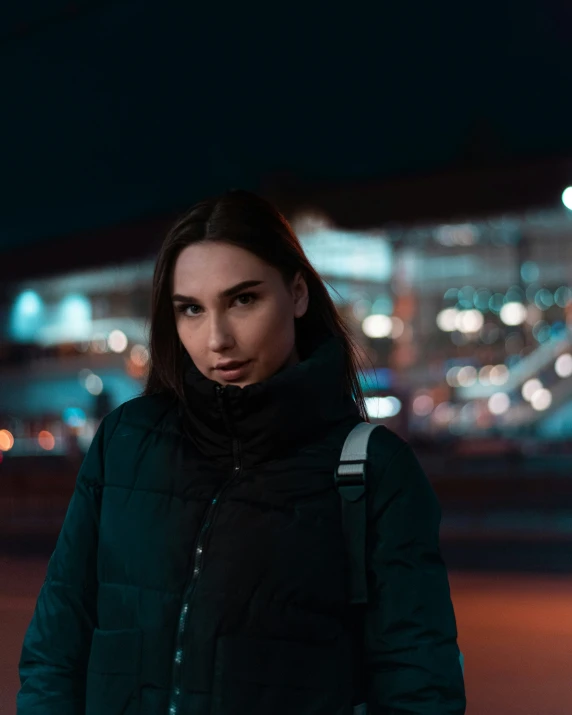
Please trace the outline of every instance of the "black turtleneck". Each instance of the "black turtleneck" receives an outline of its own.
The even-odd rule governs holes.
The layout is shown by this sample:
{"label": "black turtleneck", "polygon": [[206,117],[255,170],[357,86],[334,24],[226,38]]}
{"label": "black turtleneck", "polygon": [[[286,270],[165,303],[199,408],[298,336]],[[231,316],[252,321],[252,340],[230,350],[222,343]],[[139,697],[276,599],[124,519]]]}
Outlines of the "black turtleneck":
{"label": "black turtleneck", "polygon": [[315,440],[342,421],[352,417],[359,419],[359,413],[355,402],[345,391],[344,377],[345,353],[340,340],[335,337],[329,337],[316,347],[306,359],[283,369],[266,380],[243,387],[232,385],[221,386],[201,373],[187,354],[185,360],[184,390],[186,401],[186,417],[191,438],[205,455],[225,460],[233,457],[233,439],[238,441],[243,464],[247,466],[278,457]]}

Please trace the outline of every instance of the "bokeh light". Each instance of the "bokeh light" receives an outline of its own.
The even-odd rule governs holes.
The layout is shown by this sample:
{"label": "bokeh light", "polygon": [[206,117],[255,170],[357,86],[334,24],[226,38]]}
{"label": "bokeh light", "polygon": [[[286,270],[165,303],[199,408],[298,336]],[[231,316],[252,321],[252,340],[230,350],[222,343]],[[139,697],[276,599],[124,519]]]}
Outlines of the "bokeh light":
{"label": "bokeh light", "polygon": [[545,388],[541,388],[535,392],[531,399],[531,404],[534,409],[538,411],[543,411],[549,408],[552,402],[552,395],[551,391]]}
{"label": "bokeh light", "polygon": [[467,333],[471,333],[478,332],[483,327],[484,321],[484,317],[481,312],[475,309],[468,310],[464,310],[459,312],[456,317],[456,327],[460,332]]}
{"label": "bokeh light", "polygon": [[554,305],[554,297],[551,291],[545,288],[541,288],[543,289],[538,290],[535,296],[534,301],[538,308],[542,310],[545,310],[553,305]]}
{"label": "bokeh light", "polygon": [[500,364],[492,367],[489,374],[490,383],[497,386],[505,384],[508,380],[510,375],[509,369],[504,365]]}
{"label": "bokeh light", "polygon": [[564,308],[569,304],[572,299],[572,290],[567,286],[560,286],[555,292],[554,296],[555,302],[559,307]]}
{"label": "bokeh light", "polygon": [[110,351],[117,353],[121,353],[125,351],[128,345],[128,340],[124,332],[120,330],[113,330],[109,335],[107,341]]}
{"label": "bokeh light", "polygon": [[18,310],[22,316],[33,316],[40,312],[42,308],[42,301],[39,295],[34,291],[28,290],[21,293],[17,300],[16,305]]}
{"label": "bokeh light", "polygon": [[38,442],[40,446],[43,450],[49,451],[53,450],[55,446],[55,439],[52,433],[46,430],[41,430],[38,435]]}
{"label": "bokeh light", "polygon": [[565,353],[560,355],[557,359],[555,363],[555,371],[558,376],[562,378],[566,378],[572,375],[572,355],[569,353]]}
{"label": "bokeh light", "polygon": [[415,397],[412,403],[412,410],[414,414],[420,417],[428,416],[432,412],[434,408],[434,401],[431,396],[423,394]]}
{"label": "bokeh light", "polygon": [[527,380],[523,385],[521,391],[522,395],[525,400],[530,401],[535,393],[539,390],[543,388],[542,382],[534,377],[533,379]]}
{"label": "bokeh light", "polygon": [[454,366],[447,371],[446,376],[446,381],[451,387],[455,387],[459,385],[457,377],[462,367]]}
{"label": "bokeh light", "polygon": [[79,383],[85,388],[85,384],[88,377],[94,373],[90,370],[91,369],[86,368],[79,371],[78,376]]}
{"label": "bokeh light", "polygon": [[552,331],[550,325],[545,321],[541,320],[534,325],[532,329],[532,333],[534,337],[539,343],[543,343],[550,339]]}
{"label": "bokeh light", "polygon": [[79,428],[85,425],[86,421],[86,416],[85,412],[81,408],[73,407],[69,407],[64,410],[63,415],[63,421],[69,426],[73,428]]}
{"label": "bokeh light", "polygon": [[130,354],[131,360],[139,367],[144,367],[148,363],[149,359],[149,353],[148,349],[144,346],[140,344],[137,344],[132,347]]}
{"label": "bokeh light", "polygon": [[572,210],[572,187],[568,187],[563,191],[562,196],[562,202],[567,209]]}
{"label": "bokeh light", "polygon": [[457,375],[457,381],[460,386],[465,387],[473,385],[477,382],[478,376],[477,370],[474,366],[465,366],[460,369]]}
{"label": "bokeh light", "polygon": [[527,283],[531,283],[538,280],[540,272],[539,269],[538,264],[533,261],[527,261],[522,264],[520,271],[522,279]]}
{"label": "bokeh light", "polygon": [[362,329],[365,335],[370,338],[384,338],[390,336],[393,328],[392,319],[385,315],[374,314],[365,318],[362,324]]}
{"label": "bokeh light", "polygon": [[0,432],[0,451],[4,452],[8,451],[13,447],[14,443],[14,438],[10,431],[3,428]]}
{"label": "bokeh light", "polygon": [[491,384],[490,375],[494,365],[484,365],[479,371],[478,377],[479,381],[482,385],[486,386]]}
{"label": "bokeh light", "polygon": [[473,299],[474,307],[481,311],[485,311],[489,310],[489,302],[492,294],[490,290],[484,288],[480,288],[474,293]]}
{"label": "bokeh light", "polygon": [[42,300],[36,291],[29,290],[24,290],[16,299],[12,309],[10,331],[11,337],[18,341],[34,341],[37,336],[37,332],[41,325],[44,308]]}
{"label": "bokeh light", "polygon": [[491,413],[495,415],[501,415],[507,412],[510,406],[510,398],[506,393],[502,392],[497,392],[490,397],[488,401],[488,407]]}
{"label": "bokeh light", "polygon": [[85,383],[85,387],[90,394],[97,396],[103,391],[103,383],[100,377],[92,373],[86,378]]}
{"label": "bokeh light", "polygon": [[108,346],[106,335],[102,333],[98,333],[93,336],[91,343],[91,348],[93,352],[100,354],[107,352]]}
{"label": "bokeh light", "polygon": [[527,312],[526,306],[518,302],[509,302],[502,306],[500,313],[500,318],[506,325],[513,326],[520,325],[525,321]]}
{"label": "bokeh light", "polygon": [[442,331],[447,332],[451,332],[456,329],[458,310],[455,308],[446,308],[440,312],[437,316],[436,321],[437,325]]}
{"label": "bokeh light", "polygon": [[85,334],[89,331],[91,326],[92,312],[91,304],[88,298],[81,294],[69,294],[61,302],[59,306],[59,319],[70,335],[72,334],[79,340],[84,338]]}
{"label": "bokeh light", "polygon": [[489,300],[489,309],[494,313],[498,314],[504,305],[505,303],[505,296],[501,293],[494,293]]}
{"label": "bokeh light", "polygon": [[452,403],[448,402],[442,402],[436,406],[432,414],[432,420],[437,423],[443,425],[448,424],[456,415],[456,408]]}
{"label": "bokeh light", "polygon": [[394,339],[398,339],[403,335],[405,330],[405,326],[404,321],[397,317],[391,317],[392,323],[391,337]]}
{"label": "bokeh light", "polygon": [[394,416],[400,412],[402,404],[400,400],[393,396],[389,396],[385,397],[369,397],[365,398],[365,403],[368,416],[374,419],[382,419]]}

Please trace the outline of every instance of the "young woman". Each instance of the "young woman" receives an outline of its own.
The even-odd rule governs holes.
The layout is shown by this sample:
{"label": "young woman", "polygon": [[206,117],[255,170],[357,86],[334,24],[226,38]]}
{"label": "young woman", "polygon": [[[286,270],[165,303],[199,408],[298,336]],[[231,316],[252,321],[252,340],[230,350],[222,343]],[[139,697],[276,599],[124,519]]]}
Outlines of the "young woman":
{"label": "young woman", "polygon": [[171,229],[158,256],[153,285],[150,374],[144,396],[129,401],[104,418],[78,476],[76,488],[25,639],[20,664],[18,715],[352,715],[352,706],[367,699],[370,714],[462,715],[466,708],[447,573],[438,551],[439,505],[410,446],[388,428],[375,429],[370,442],[367,487],[368,522],[367,563],[369,602],[363,617],[356,618],[349,600],[340,504],[333,477],[346,435],[366,417],[353,344],[324,286],[285,219],[267,202],[247,192],[233,192],[196,205]]}

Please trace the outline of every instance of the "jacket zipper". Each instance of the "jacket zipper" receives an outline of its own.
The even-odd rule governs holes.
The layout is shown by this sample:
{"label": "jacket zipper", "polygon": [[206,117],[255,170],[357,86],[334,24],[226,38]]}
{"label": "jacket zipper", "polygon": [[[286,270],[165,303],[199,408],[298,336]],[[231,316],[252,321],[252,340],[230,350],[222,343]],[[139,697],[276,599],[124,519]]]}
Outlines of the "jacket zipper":
{"label": "jacket zipper", "polygon": [[211,502],[202,523],[196,543],[192,565],[192,570],[186,584],[177,629],[175,654],[173,664],[172,688],[169,709],[169,715],[177,715],[180,701],[182,664],[184,655],[183,642],[185,629],[187,624],[192,597],[202,570],[204,545],[209,528],[213,522],[214,516],[221,497],[233,479],[240,475],[242,467],[240,443],[234,434],[224,403],[224,387],[218,384],[215,388],[219,405],[228,431],[232,439],[233,461],[233,470],[231,476],[218,490]]}

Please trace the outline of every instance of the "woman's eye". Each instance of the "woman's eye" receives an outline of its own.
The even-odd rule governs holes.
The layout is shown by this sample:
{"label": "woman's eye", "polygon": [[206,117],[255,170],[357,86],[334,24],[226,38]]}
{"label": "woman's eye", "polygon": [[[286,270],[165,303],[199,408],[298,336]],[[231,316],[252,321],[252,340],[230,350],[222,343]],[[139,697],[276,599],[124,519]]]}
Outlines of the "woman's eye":
{"label": "woman's eye", "polygon": [[[196,317],[200,314],[202,310],[201,306],[195,304],[179,305],[178,311],[187,317]],[[252,304],[257,300],[257,295],[253,293],[244,293],[235,297],[233,302],[237,302],[241,306],[247,306]]]}
{"label": "woman's eye", "polygon": [[199,313],[193,312],[192,308],[200,308],[200,306],[194,305],[183,305],[178,308],[178,309],[182,314],[189,317],[191,316],[195,316]]}
{"label": "woman's eye", "polygon": [[256,296],[255,294],[251,293],[244,293],[236,297],[237,302],[241,299],[246,299],[246,302],[241,302],[241,305],[245,305],[249,304],[255,300]]}

